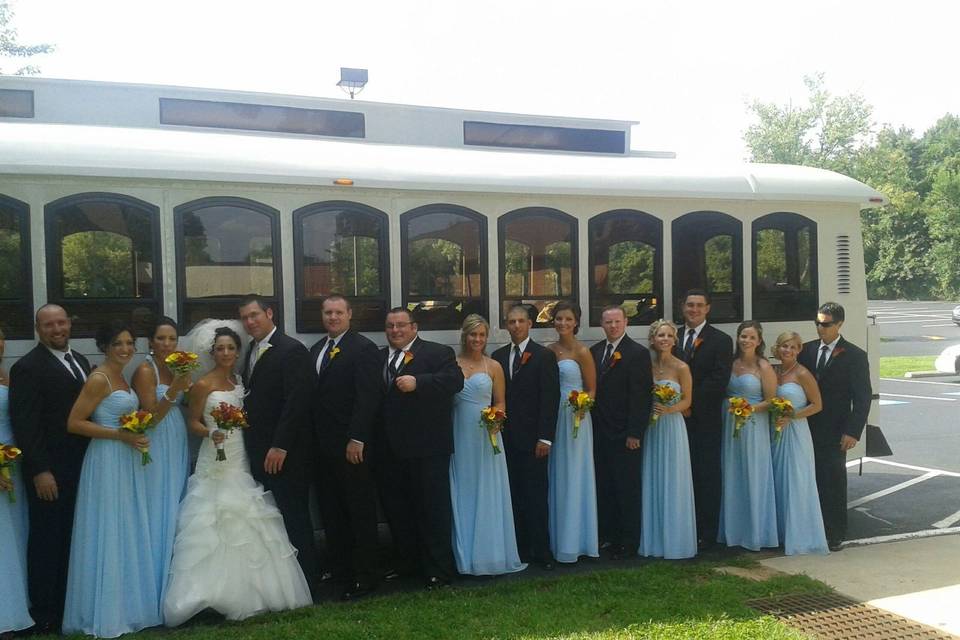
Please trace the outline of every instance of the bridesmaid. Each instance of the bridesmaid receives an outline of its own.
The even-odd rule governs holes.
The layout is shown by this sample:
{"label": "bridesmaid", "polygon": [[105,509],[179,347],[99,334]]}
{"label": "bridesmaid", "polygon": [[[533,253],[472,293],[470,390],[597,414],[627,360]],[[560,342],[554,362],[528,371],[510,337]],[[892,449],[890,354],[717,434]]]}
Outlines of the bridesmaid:
{"label": "bridesmaid", "polygon": [[548,494],[550,542],[553,554],[558,562],[575,563],[580,556],[599,557],[598,546],[596,487],[593,452],[593,430],[589,412],[580,423],[577,439],[573,437],[574,416],[567,399],[570,390],[582,390],[595,398],[596,388],[596,370],[591,351],[576,339],[581,315],[579,306],[562,300],[554,308],[553,320],[559,339],[548,347],[556,354],[559,370],[561,398],[556,436],[548,460],[549,489]]}
{"label": "bridesmaid", "polygon": [[154,325],[148,337],[150,355],[136,370],[133,377],[133,387],[138,397],[141,408],[152,413],[156,427],[151,430],[151,443],[150,452],[153,462],[145,467],[137,477],[144,479],[148,521],[152,539],[153,560],[161,599],[165,591],[176,531],[178,509],[187,484],[189,458],[186,425],[177,403],[180,396],[190,385],[190,375],[175,377],[165,364],[165,358],[176,349],[178,341],[178,326],[170,317],[161,316]]}
{"label": "bridesmaid", "polygon": [[697,550],[696,519],[689,446],[683,413],[692,403],[692,377],[688,365],[672,354],[677,341],[677,330],[671,321],[661,319],[651,325],[648,337],[653,356],[652,361],[654,384],[667,384],[681,394],[679,401],[666,407],[654,398],[653,413],[658,417],[655,423],[647,428],[644,445],[642,475],[642,515],[640,555],[677,559],[695,557]]}
{"label": "bridesmaid", "polygon": [[[794,414],[791,418],[781,417],[771,426],[772,455],[779,536],[786,555],[829,553],[821,512],[815,477],[814,453],[811,435],[806,418],[821,411],[823,402],[815,376],[796,361],[803,341],[797,333],[789,331],[779,335],[772,353],[782,362],[777,368],[778,382],[777,395],[790,400],[794,408]],[[777,428],[781,430],[779,440],[776,436]]]}
{"label": "bridesmaid", "polygon": [[[0,638],[6,638],[9,632],[18,631],[31,627],[35,624],[29,614],[26,559],[28,523],[27,514],[27,499],[18,466],[14,468],[9,481],[0,476],[0,572]],[[5,369],[0,366],[0,444],[15,445],[9,413],[9,380]],[[0,329],[0,363],[5,349],[5,336]],[[7,494],[11,490],[17,502],[11,504]]]}
{"label": "bridesmaid", "polygon": [[722,479],[722,494],[718,541],[729,546],[739,546],[756,551],[764,547],[777,547],[779,543],[770,444],[769,422],[766,413],[770,399],[775,396],[777,383],[776,374],[763,355],[765,350],[760,322],[750,320],[740,324],[737,331],[736,352],[727,393],[728,397],[745,397],[755,411],[742,428],[738,437],[734,439],[734,418],[729,412],[729,399],[724,401],[721,459]]}
{"label": "bridesmaid", "polygon": [[471,314],[464,319],[461,334],[461,353],[457,360],[464,374],[464,388],[454,397],[453,418],[454,453],[451,457],[449,471],[453,512],[453,549],[458,571],[462,574],[477,575],[495,575],[520,571],[527,567],[519,559],[515,534],[511,497],[502,437],[498,432],[496,438],[501,453],[495,454],[486,430],[480,427],[480,411],[490,405],[505,411],[505,379],[501,365],[484,354],[490,329],[487,322],[481,315]]}
{"label": "bridesmaid", "polygon": [[122,372],[134,355],[134,334],[124,321],[114,321],[97,330],[96,343],[106,359],[89,377],[68,418],[68,431],[92,439],[84,458],[79,486],[72,538],[63,628],[64,634],[77,633],[110,638],[161,624],[159,585],[151,550],[153,543],[147,513],[147,495],[139,475],[144,473],[139,449],[150,445],[150,438],[120,429],[119,417],[139,408],[137,397],[123,378]]}

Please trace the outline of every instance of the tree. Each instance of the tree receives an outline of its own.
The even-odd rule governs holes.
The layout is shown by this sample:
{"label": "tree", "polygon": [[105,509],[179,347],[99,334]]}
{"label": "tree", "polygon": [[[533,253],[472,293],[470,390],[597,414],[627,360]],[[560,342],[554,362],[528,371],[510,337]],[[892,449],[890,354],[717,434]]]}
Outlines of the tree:
{"label": "tree", "polygon": [[[27,59],[40,54],[49,53],[54,50],[54,46],[49,44],[23,45],[18,40],[17,30],[12,26],[14,13],[8,0],[0,0],[0,59],[9,58]],[[31,75],[39,73],[39,68],[30,64],[19,67],[14,71],[14,75]],[[4,68],[0,65],[0,74],[5,73]]]}

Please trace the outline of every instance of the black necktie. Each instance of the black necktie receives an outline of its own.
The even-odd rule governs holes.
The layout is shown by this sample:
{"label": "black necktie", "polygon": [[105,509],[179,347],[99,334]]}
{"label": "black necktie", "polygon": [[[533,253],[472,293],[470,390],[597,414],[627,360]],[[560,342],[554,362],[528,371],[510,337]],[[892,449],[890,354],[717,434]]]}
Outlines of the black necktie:
{"label": "black necktie", "polygon": [[76,363],[74,358],[70,352],[68,352],[63,356],[67,362],[72,373],[77,380],[81,381],[85,380],[80,369]]}
{"label": "black necktie", "polygon": [[694,347],[694,343],[695,329],[688,328],[687,333],[687,338],[685,343],[683,352],[684,354],[684,359],[688,361],[691,359],[693,353]]}
{"label": "black necktie", "polygon": [[821,352],[816,367],[816,373],[818,377],[824,368],[826,363],[829,350],[828,344],[821,347]]}
{"label": "black necktie", "polygon": [[605,372],[609,369],[613,350],[613,343],[608,343],[606,347],[604,355],[602,359],[601,366],[601,373]]}
{"label": "black necktie", "polygon": [[321,359],[319,371],[323,371],[329,364],[332,356],[332,352],[336,345],[333,340],[329,340],[327,347]]}
{"label": "black necktie", "polygon": [[397,365],[398,365],[399,358],[403,351],[399,349],[397,349],[394,354],[390,361],[388,368],[388,384],[392,384],[393,380],[396,378],[398,371]]}
{"label": "black necktie", "polygon": [[521,364],[522,358],[522,354],[518,345],[514,345],[514,360],[511,367],[511,379],[515,376],[519,369]]}

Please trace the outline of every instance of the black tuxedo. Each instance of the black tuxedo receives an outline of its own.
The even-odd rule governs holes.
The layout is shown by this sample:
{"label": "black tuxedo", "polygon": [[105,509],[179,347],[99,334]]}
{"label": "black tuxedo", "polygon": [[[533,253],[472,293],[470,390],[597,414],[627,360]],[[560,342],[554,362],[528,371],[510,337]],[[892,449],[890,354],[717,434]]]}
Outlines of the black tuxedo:
{"label": "black tuxedo", "polygon": [[[379,351],[374,342],[351,330],[344,333],[337,343],[338,352],[331,359],[321,358],[321,353],[327,345],[328,338],[321,339],[310,350],[310,361],[314,372],[311,398],[313,425],[320,460],[316,485],[320,508],[326,534],[329,566],[337,580],[373,585],[378,581],[377,561],[378,543],[376,489],[369,460],[371,453],[373,431],[383,393],[380,371]],[[364,443],[364,461],[358,464],[348,462],[345,456],[346,446],[351,439]]]}
{"label": "black tuxedo", "polygon": [[808,421],[814,446],[817,485],[827,539],[831,542],[841,542],[846,535],[847,521],[847,493],[846,452],[839,450],[842,436],[847,435],[860,440],[869,412],[872,396],[867,353],[841,337],[838,341],[829,360],[821,371],[816,371],[821,341],[816,339],[805,344],[798,359],[800,363],[816,375],[823,402],[822,411],[809,417]]}
{"label": "black tuxedo", "polygon": [[389,347],[382,350],[379,361],[379,372],[384,393],[378,437],[376,462],[382,503],[388,517],[395,546],[397,568],[402,572],[412,572],[418,562],[425,576],[449,580],[456,574],[452,550],[452,510],[449,481],[449,463],[453,448],[452,397],[462,389],[464,379],[453,350],[446,346],[416,338],[410,346],[407,362],[400,358],[396,377],[410,375],[416,377],[416,390],[402,393],[388,374]]}
{"label": "black tuxedo", "polygon": [[[28,574],[33,617],[39,625],[52,625],[58,630],[62,621],[75,503],[81,470],[88,439],[67,432],[67,418],[85,382],[77,378],[41,343],[15,363],[10,373],[10,412],[17,445],[23,452],[23,474],[29,507]],[[57,482],[58,499],[51,502],[39,500],[31,479],[42,472],[51,472]],[[86,358],[75,351],[70,351],[78,366],[89,376],[90,366]]]}
{"label": "black tuxedo", "polygon": [[[298,551],[298,560],[309,583],[313,586],[316,576],[316,553],[308,506],[312,433],[309,414],[308,384],[314,374],[310,369],[309,354],[300,342],[281,333],[278,329],[270,339],[270,347],[260,353],[251,375],[248,370],[253,349],[248,349],[243,366],[243,381],[247,394],[244,403],[250,427],[244,431],[244,442],[254,478],[272,492],[283,518],[290,542]],[[264,471],[264,461],[269,449],[274,447],[287,451],[282,470],[273,476]]]}
{"label": "black tuxedo", "polygon": [[700,540],[709,543],[717,541],[722,479],[720,461],[722,425],[722,405],[731,374],[733,355],[733,343],[730,337],[708,323],[703,328],[696,341],[692,356],[686,359],[683,350],[686,326],[681,327],[674,355],[684,360],[691,369],[692,383],[692,394],[691,415],[685,418],[691,453],[691,462],[697,517],[697,533]]}
{"label": "black tuxedo", "polygon": [[559,372],[555,353],[530,339],[521,357],[521,364],[515,375],[511,376],[509,357],[513,345],[509,344],[496,350],[491,356],[502,366],[506,379],[506,407],[507,419],[502,434],[510,484],[518,549],[522,559],[544,562],[552,559],[549,543],[547,494],[548,490],[548,457],[536,458],[535,451],[538,440],[554,441],[556,431],[560,399]]}
{"label": "black tuxedo", "polygon": [[595,404],[591,412],[594,434],[594,453],[596,474],[599,534],[601,541],[621,545],[626,549],[636,550],[639,546],[641,515],[641,474],[642,448],[628,449],[625,442],[628,437],[641,439],[648,423],[652,404],[652,371],[650,353],[625,334],[605,366],[604,359],[607,341],[603,340],[590,347],[597,369],[597,391]]}

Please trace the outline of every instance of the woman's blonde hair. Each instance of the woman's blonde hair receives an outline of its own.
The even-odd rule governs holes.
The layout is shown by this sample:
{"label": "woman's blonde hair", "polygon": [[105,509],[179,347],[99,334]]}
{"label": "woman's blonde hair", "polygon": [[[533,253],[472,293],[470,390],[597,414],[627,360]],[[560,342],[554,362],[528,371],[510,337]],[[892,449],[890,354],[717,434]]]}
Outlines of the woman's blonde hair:
{"label": "woman's blonde hair", "polygon": [[778,335],[774,344],[771,349],[772,356],[779,359],[778,351],[781,345],[789,341],[795,341],[800,349],[804,345],[801,337],[796,331],[785,331]]}
{"label": "woman's blonde hair", "polygon": [[490,329],[489,324],[485,318],[478,314],[469,314],[462,323],[460,340],[461,348],[461,353],[465,353],[467,336],[479,327],[483,326],[486,330],[489,339]]}
{"label": "woman's blonde hair", "polygon": [[648,333],[648,341],[652,349],[654,338],[661,327],[668,326],[673,330],[674,336],[674,343],[676,346],[677,338],[677,333],[678,333],[676,325],[672,321],[665,319],[660,319],[653,322],[650,326]]}

